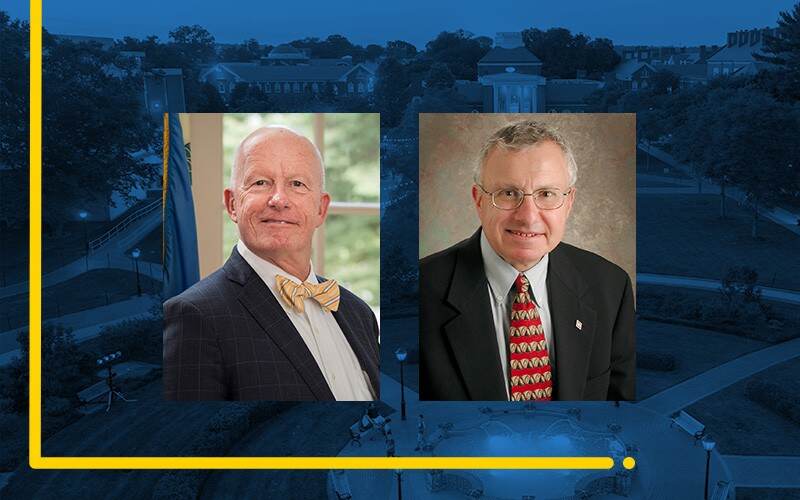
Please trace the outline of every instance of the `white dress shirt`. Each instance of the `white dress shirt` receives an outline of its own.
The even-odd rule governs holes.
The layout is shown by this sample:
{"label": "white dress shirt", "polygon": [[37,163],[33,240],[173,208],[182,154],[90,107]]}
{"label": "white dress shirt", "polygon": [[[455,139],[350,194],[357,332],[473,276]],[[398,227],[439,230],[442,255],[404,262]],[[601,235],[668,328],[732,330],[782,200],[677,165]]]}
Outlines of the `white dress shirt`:
{"label": "white dress shirt", "polygon": [[265,283],[283,309],[302,338],[318,365],[332,393],[337,401],[370,401],[375,399],[368,376],[362,370],[357,357],[332,314],[323,310],[319,303],[312,299],[304,300],[304,313],[298,313],[285,303],[277,289],[276,275],[280,274],[299,284],[305,281],[314,284],[318,283],[312,264],[310,274],[304,280],[290,274],[273,264],[261,258],[248,249],[241,240],[236,244],[239,253]]}
{"label": "white dress shirt", "polygon": [[[516,279],[520,272],[500,257],[490,245],[483,231],[480,238],[481,251],[484,267],[488,282],[488,290],[501,362],[506,388],[507,396],[509,396],[508,349],[508,342],[507,338],[510,326],[511,300],[509,293]],[[550,370],[555,373],[555,352],[551,318],[549,308],[546,281],[549,259],[549,254],[545,254],[539,262],[531,268],[523,272],[530,284],[530,293],[539,313],[548,347]]]}

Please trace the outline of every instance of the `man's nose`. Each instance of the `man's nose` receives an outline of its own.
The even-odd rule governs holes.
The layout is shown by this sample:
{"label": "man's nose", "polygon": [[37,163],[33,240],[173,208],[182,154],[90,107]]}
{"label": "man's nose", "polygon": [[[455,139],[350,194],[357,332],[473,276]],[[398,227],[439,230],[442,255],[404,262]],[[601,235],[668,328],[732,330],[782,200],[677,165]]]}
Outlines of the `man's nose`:
{"label": "man's nose", "polygon": [[541,210],[535,203],[533,196],[524,196],[522,203],[515,211],[515,216],[520,219],[527,221],[536,221],[541,220]]}
{"label": "man's nose", "polygon": [[267,202],[269,207],[279,209],[288,208],[290,201],[285,188],[279,184],[275,184],[274,188],[268,196]]}

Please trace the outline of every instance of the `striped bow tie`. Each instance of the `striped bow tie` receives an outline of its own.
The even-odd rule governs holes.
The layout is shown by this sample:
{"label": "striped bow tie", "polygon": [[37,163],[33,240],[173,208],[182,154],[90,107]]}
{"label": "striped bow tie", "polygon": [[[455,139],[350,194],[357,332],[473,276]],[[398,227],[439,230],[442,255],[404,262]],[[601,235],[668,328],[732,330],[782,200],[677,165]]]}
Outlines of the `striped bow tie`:
{"label": "striped bow tie", "polygon": [[338,283],[334,280],[328,280],[318,284],[308,283],[310,282],[297,283],[284,276],[276,275],[276,282],[281,296],[285,303],[298,313],[302,313],[305,311],[304,304],[304,300],[310,297],[317,301],[325,312],[334,312],[338,310],[340,297],[340,292]]}

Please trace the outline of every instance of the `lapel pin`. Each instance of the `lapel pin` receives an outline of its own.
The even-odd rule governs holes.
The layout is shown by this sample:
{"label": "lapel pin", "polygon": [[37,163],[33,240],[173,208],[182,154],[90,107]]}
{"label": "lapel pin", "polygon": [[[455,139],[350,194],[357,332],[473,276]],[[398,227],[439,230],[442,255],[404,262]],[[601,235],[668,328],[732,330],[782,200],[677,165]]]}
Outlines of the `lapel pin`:
{"label": "lapel pin", "polygon": [[578,330],[582,330],[582,322],[580,320],[576,320],[575,325]]}

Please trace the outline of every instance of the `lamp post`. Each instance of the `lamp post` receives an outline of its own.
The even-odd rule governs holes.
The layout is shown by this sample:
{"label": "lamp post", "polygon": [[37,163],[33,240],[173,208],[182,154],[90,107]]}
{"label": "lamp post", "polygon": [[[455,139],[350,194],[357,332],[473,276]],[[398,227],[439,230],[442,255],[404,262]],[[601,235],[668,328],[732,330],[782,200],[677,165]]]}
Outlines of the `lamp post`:
{"label": "lamp post", "polygon": [[705,479],[704,500],[708,500],[709,496],[709,489],[710,467],[710,460],[712,451],[715,447],[715,443],[710,436],[705,436],[701,441],[705,450],[707,454],[706,466],[705,473]]}
{"label": "lamp post", "polygon": [[401,420],[404,421],[406,420],[406,404],[404,394],[404,363],[407,357],[407,352],[404,348],[400,347],[395,351],[395,355],[400,364],[400,372],[401,394]]}
{"label": "lamp post", "polygon": [[88,265],[89,251],[88,235],[87,224],[88,212],[85,210],[81,210],[78,215],[83,222],[84,237],[85,257],[86,270],[88,273],[89,263]]}
{"label": "lamp post", "polygon": [[134,248],[131,254],[134,260],[135,265],[136,275],[137,295],[141,297],[141,289],[139,271],[138,264],[138,260],[141,254],[140,248]]}
{"label": "lamp post", "polygon": [[397,481],[398,500],[402,500],[402,474],[403,470],[398,469],[396,470],[395,470]]}

